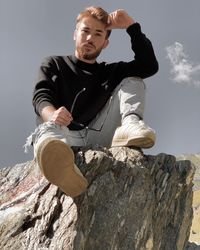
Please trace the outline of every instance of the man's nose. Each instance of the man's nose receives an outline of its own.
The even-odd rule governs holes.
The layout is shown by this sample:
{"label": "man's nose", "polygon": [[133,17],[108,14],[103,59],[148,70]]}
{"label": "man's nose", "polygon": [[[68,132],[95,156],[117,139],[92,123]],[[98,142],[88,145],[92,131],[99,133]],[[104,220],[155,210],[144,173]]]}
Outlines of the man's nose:
{"label": "man's nose", "polygon": [[92,35],[90,34],[88,35],[87,36],[87,41],[91,41],[92,39]]}

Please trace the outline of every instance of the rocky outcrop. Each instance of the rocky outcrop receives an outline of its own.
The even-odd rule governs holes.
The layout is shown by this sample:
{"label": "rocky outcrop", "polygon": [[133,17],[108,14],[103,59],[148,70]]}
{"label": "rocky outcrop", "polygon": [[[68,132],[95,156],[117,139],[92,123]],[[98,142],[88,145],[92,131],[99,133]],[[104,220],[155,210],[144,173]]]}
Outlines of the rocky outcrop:
{"label": "rocky outcrop", "polygon": [[187,155],[181,155],[176,159],[181,160],[189,160],[194,164],[195,168],[195,174],[193,180],[194,185],[193,188],[193,219],[191,228],[190,232],[190,236],[189,240],[190,242],[188,245],[188,250],[200,250],[200,154],[191,154]]}
{"label": "rocky outcrop", "polygon": [[57,250],[138,250],[146,249],[159,250],[185,250],[189,236],[193,213],[192,206],[192,192],[194,169],[189,160],[177,161],[174,156],[163,154],[156,156],[145,156],[138,150],[120,147],[107,150],[103,148],[89,149],[75,149],[76,162],[86,177],[89,183],[88,191],[73,200],[65,195],[56,187],[48,183],[37,170],[34,162],[29,162],[1,170],[0,175],[1,200],[0,211],[0,249],[5,250],[42,250],[46,249]]}

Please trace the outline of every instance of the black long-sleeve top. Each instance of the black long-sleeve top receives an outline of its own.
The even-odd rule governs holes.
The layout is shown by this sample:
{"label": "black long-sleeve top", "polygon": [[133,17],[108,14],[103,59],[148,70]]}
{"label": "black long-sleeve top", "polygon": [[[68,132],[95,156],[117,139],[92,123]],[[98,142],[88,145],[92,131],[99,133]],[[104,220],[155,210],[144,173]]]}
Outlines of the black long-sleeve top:
{"label": "black long-sleeve top", "polygon": [[[90,121],[94,118],[106,103],[115,87],[126,77],[136,76],[144,79],[153,75],[158,71],[158,63],[156,59],[152,45],[149,39],[141,32],[141,28],[139,23],[135,23],[126,30],[131,39],[131,46],[134,53],[134,59],[129,62],[125,62],[105,63],[105,62],[90,64],[77,59],[74,55],[68,56],[56,56],[46,57],[42,63],[40,68],[37,82],[34,89],[33,98],[33,104],[36,114],[40,116],[40,109],[44,102],[47,102],[53,105],[56,109],[62,106],[66,106],[67,110],[72,111],[72,115],[74,120],[85,125],[88,125]],[[80,127],[70,123],[69,128],[73,130],[79,130]]]}

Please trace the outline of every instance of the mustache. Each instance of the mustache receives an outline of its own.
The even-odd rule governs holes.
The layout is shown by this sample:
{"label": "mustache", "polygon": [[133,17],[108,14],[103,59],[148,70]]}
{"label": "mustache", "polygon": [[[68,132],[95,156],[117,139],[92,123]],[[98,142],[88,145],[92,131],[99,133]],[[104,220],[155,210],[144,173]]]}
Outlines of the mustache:
{"label": "mustache", "polygon": [[87,46],[91,47],[96,48],[94,44],[91,42],[88,42],[84,43],[84,46]]}

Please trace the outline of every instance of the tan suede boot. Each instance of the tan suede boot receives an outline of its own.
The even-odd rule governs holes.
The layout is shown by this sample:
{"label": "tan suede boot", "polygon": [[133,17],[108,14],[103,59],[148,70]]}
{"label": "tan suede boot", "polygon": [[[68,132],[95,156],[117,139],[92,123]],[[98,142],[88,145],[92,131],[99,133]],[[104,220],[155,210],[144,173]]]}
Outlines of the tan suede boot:
{"label": "tan suede boot", "polygon": [[48,181],[53,184],[57,186],[64,192],[68,195],[72,197],[76,197],[82,193],[86,190],[88,184],[86,179],[84,178],[82,174],[78,168],[74,163],[74,154],[72,150],[68,145],[61,141],[57,139],[53,138],[48,138],[43,141],[39,146],[37,150],[37,156],[36,156],[38,164],[42,172]]}
{"label": "tan suede boot", "polygon": [[138,121],[125,124],[124,124],[116,129],[115,134],[114,134],[111,146],[113,147],[120,146],[132,146],[142,148],[148,148],[152,147],[155,143],[156,138],[155,131],[153,130],[149,127],[141,120]]}

